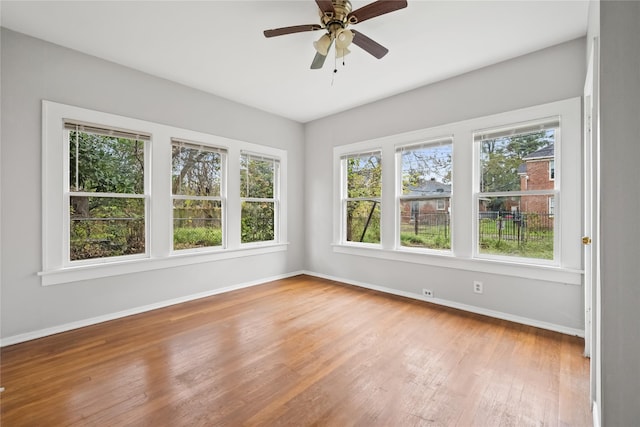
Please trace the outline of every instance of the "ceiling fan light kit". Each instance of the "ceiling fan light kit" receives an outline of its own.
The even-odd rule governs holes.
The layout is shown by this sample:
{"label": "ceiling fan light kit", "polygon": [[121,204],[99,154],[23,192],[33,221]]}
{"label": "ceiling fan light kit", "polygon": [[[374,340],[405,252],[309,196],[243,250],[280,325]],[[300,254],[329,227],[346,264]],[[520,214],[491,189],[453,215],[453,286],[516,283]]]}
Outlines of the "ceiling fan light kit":
{"label": "ceiling fan light kit", "polygon": [[317,69],[322,68],[331,46],[335,40],[336,58],[341,58],[350,53],[349,46],[353,43],[373,56],[379,59],[388,54],[388,49],[361,33],[354,30],[346,29],[350,25],[354,25],[369,19],[407,7],[407,0],[378,0],[353,11],[349,0],[315,0],[319,8],[321,25],[315,24],[301,25],[265,30],[264,34],[266,38],[295,33],[322,30],[327,32],[312,44],[316,50],[316,54],[310,69]]}
{"label": "ceiling fan light kit", "polygon": [[317,52],[324,56],[328,55],[328,51],[332,42],[332,41],[331,37],[327,34],[325,34],[322,36],[316,41],[313,44]]}

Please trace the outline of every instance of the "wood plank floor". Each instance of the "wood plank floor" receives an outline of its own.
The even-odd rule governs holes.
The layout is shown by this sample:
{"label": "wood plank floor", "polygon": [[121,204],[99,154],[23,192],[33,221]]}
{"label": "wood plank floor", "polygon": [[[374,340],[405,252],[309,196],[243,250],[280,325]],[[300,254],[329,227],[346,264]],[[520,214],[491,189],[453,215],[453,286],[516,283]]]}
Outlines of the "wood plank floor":
{"label": "wood plank floor", "polygon": [[589,361],[582,356],[583,340],[573,337],[306,276],[296,277],[227,293],[3,348],[1,354],[1,383],[7,390],[0,395],[2,426],[204,426],[275,425],[300,426],[592,426],[589,405]]}

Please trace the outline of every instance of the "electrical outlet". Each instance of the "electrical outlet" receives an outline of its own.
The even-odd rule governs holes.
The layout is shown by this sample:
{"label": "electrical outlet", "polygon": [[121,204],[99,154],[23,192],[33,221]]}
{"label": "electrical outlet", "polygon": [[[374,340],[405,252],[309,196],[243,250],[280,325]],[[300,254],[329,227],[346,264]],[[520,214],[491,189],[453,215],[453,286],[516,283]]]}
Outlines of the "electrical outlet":
{"label": "electrical outlet", "polygon": [[483,292],[483,283],[480,281],[474,281],[473,284],[473,289],[474,293],[482,294]]}
{"label": "electrical outlet", "polygon": [[430,297],[434,297],[433,291],[429,289],[423,289],[423,296]]}

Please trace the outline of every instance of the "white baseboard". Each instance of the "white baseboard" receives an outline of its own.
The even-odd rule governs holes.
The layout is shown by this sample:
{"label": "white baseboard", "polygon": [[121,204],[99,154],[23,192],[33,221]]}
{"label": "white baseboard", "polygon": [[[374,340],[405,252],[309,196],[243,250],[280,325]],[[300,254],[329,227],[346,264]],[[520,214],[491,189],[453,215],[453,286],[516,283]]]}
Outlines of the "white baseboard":
{"label": "white baseboard", "polygon": [[[304,274],[391,294],[419,300],[474,313],[536,327],[575,336],[584,337],[584,331],[577,329],[540,321],[510,314],[436,298],[426,298],[421,295],[390,288],[379,286],[309,271],[302,270],[221,288],[164,301],[78,321],[26,333],[7,337],[0,340],[0,347],[7,346],[96,324],[165,307],[215,295],[262,284],[272,281]],[[594,413],[594,423],[597,421]],[[594,406],[594,411],[598,409]]]}
{"label": "white baseboard", "polygon": [[593,401],[592,404],[593,427],[600,427],[600,420],[598,408],[598,405],[596,401]]}
{"label": "white baseboard", "polygon": [[219,294],[249,287],[302,274],[306,274],[302,271],[298,271],[230,286],[168,300],[104,315],[52,327],[17,335],[7,337],[0,340],[0,347],[7,346],[72,330],[104,322],[161,308]]}
{"label": "white baseboard", "polygon": [[526,325],[562,333],[568,335],[582,337],[584,338],[584,330],[568,327],[515,315],[451,301],[437,298],[428,298],[418,294],[399,290],[346,279],[309,271],[303,271],[302,273],[307,275],[340,282],[347,284],[374,290],[395,295],[419,300],[465,311]]}

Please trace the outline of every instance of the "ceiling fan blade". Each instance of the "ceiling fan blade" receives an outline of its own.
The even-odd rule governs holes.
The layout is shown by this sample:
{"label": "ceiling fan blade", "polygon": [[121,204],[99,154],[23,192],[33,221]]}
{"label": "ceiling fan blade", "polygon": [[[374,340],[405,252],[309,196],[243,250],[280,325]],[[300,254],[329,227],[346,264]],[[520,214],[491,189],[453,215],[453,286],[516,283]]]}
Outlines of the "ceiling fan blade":
{"label": "ceiling fan blade", "polygon": [[302,25],[285,27],[274,29],[265,30],[264,34],[266,38],[272,37],[301,32],[313,31],[322,29],[322,26],[315,24],[309,24],[307,25]]}
{"label": "ceiling fan blade", "polygon": [[322,68],[327,56],[323,55],[318,52],[316,52],[316,54],[314,58],[310,68],[313,69],[320,69]]}
{"label": "ceiling fan blade", "polygon": [[358,46],[372,55],[378,59],[382,58],[384,56],[388,53],[388,49],[361,33],[351,29],[354,35],[352,43]]}
{"label": "ceiling fan blade", "polygon": [[320,10],[325,14],[329,13],[333,14],[335,12],[334,7],[331,0],[316,0],[316,2]]}
{"label": "ceiling fan blade", "polygon": [[407,7],[407,0],[379,0],[362,7],[352,12],[348,16],[349,22],[352,24],[358,23],[388,13]]}
{"label": "ceiling fan blade", "polygon": [[313,69],[320,69],[322,68],[328,54],[334,41],[332,38],[326,50],[327,51],[327,55],[323,55],[319,52],[316,52],[316,54],[313,60],[310,68]]}

